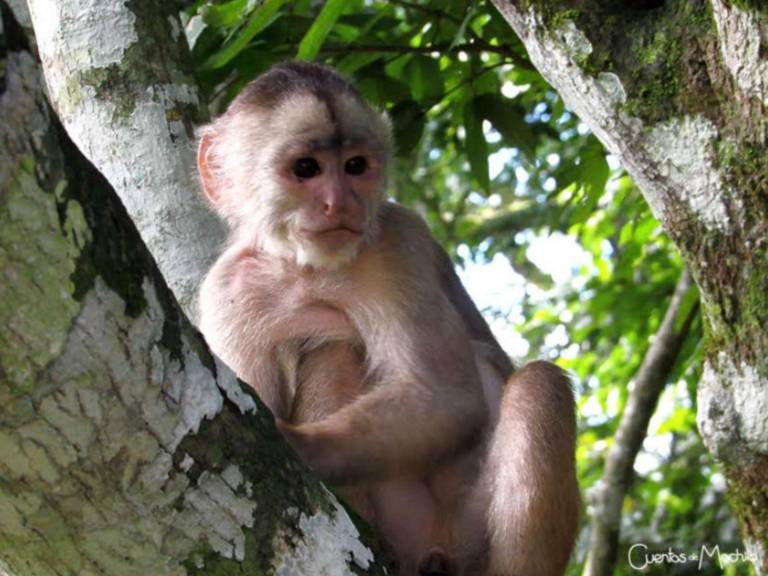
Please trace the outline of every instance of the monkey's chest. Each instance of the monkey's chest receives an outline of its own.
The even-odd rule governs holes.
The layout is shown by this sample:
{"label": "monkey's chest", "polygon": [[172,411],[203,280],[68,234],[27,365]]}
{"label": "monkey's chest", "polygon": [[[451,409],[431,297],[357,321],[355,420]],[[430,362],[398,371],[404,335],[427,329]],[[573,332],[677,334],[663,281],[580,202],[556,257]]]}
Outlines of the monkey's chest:
{"label": "monkey's chest", "polygon": [[344,340],[351,341],[360,340],[359,332],[346,314],[338,307],[324,301],[315,301],[310,303],[297,305],[281,303],[273,308],[265,315],[262,331],[270,335],[270,341],[275,345],[279,346],[289,343],[306,340]]}

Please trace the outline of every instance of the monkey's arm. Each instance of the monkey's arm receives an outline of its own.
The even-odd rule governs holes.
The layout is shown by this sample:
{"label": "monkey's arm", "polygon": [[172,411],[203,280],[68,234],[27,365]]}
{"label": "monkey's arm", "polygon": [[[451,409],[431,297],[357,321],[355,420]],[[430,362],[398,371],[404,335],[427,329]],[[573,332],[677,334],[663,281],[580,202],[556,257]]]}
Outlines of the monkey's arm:
{"label": "monkey's arm", "polygon": [[378,383],[375,388],[321,421],[295,426],[278,419],[278,427],[308,465],[325,481],[338,484],[374,479],[419,475],[433,468],[442,461],[477,441],[486,425],[488,412],[479,386],[472,382],[474,389],[450,385],[437,391],[438,382],[392,379]]}
{"label": "monkey's arm", "polygon": [[[461,285],[447,256],[433,239],[423,219],[403,207],[388,203],[381,208],[381,236],[361,259],[351,280],[357,288],[339,303],[358,330],[367,352],[366,365],[373,388],[321,421],[295,426],[280,422],[283,432],[304,460],[325,480],[338,482],[421,474],[476,442],[489,425],[489,406],[499,403],[501,383],[511,365]],[[493,385],[499,392],[488,397],[484,380],[478,372],[477,356],[490,357],[488,370],[497,374]]]}
{"label": "monkey's arm", "polygon": [[232,368],[238,377],[256,390],[261,400],[279,417],[287,417],[291,406],[291,391],[281,376],[285,369],[283,356],[269,337],[274,324],[267,318],[265,302],[270,296],[261,286],[259,280],[263,275],[251,249],[234,244],[226,250],[210,270],[202,284],[199,295],[199,326],[213,352]]}
{"label": "monkey's arm", "polygon": [[[400,246],[392,242],[391,253],[406,254],[404,246],[422,246],[418,258],[400,259],[397,281],[386,283],[378,294],[370,294],[385,310],[359,330],[366,337],[374,388],[330,416],[318,422],[297,426],[280,423],[281,429],[305,461],[327,481],[343,481],[420,474],[477,441],[488,424],[490,411],[476,363],[477,345],[469,339],[472,332],[488,354],[499,382],[511,365],[455,276],[449,258],[442,252],[432,253],[437,246],[419,219],[398,209],[397,229],[403,233]],[[464,314],[472,314],[470,327]],[[457,295],[451,293],[457,288],[462,291]]]}

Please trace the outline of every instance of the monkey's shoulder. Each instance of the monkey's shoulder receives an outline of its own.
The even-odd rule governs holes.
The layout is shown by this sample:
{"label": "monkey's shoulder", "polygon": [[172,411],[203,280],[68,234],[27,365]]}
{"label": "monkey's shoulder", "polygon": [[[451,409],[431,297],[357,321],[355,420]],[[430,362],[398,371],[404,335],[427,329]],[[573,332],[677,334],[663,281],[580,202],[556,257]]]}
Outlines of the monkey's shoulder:
{"label": "monkey's shoulder", "polygon": [[382,206],[379,216],[379,223],[381,232],[379,248],[386,255],[392,256],[397,262],[397,268],[411,274],[432,273],[434,270],[435,250],[440,249],[426,222],[423,217],[414,211],[399,204],[388,202]]}
{"label": "monkey's shoulder", "polygon": [[392,239],[411,240],[420,238],[427,239],[431,239],[432,235],[424,218],[415,211],[404,206],[393,202],[385,202],[382,206],[379,212],[379,222],[383,236],[388,239],[391,237]]}
{"label": "monkey's shoulder", "polygon": [[274,297],[276,283],[275,278],[279,273],[274,263],[254,249],[246,246],[230,246],[218,259],[211,268],[203,281],[200,292],[200,307],[202,313],[213,313],[221,315],[227,312],[239,314],[247,310],[252,312],[264,307],[264,303]]}

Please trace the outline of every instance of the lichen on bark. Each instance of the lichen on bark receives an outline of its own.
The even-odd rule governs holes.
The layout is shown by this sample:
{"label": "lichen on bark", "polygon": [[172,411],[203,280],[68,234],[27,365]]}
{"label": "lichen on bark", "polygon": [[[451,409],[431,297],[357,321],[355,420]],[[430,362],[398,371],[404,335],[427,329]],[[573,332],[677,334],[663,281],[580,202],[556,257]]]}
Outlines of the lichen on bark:
{"label": "lichen on bark", "polygon": [[194,179],[193,124],[205,117],[189,62],[189,54],[173,3],[111,0],[29,0],[51,97],[71,137],[115,188],[154,256],[163,274],[187,313],[194,317],[196,294],[200,279],[212,262],[224,235],[223,225],[204,204]]}
{"label": "lichen on bark", "polygon": [[[21,393],[29,392],[38,375],[62,350],[72,319],[79,310],[79,304],[73,296],[75,289],[70,277],[75,269],[80,247],[73,240],[87,236],[87,228],[70,218],[69,239],[61,234],[61,226],[55,198],[41,190],[34,175],[34,161],[29,159],[19,164],[6,191],[0,197],[0,268],[3,280],[0,284],[0,323],[5,327],[0,333],[0,362],[3,378],[7,386],[0,389],[0,402],[7,401]],[[65,209],[76,213],[75,202],[68,202]],[[62,292],[67,293],[69,298],[61,298]]]}

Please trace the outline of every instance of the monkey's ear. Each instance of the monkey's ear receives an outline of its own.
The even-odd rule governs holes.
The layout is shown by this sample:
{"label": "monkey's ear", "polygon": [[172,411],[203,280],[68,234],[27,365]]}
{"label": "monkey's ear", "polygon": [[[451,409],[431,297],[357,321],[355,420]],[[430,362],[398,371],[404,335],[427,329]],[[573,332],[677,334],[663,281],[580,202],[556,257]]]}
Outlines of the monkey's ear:
{"label": "monkey's ear", "polygon": [[219,204],[221,197],[221,193],[216,176],[215,161],[211,156],[211,152],[215,141],[215,136],[212,131],[207,130],[202,133],[198,147],[197,156],[197,165],[201,180],[204,192],[209,200],[214,206]]}

